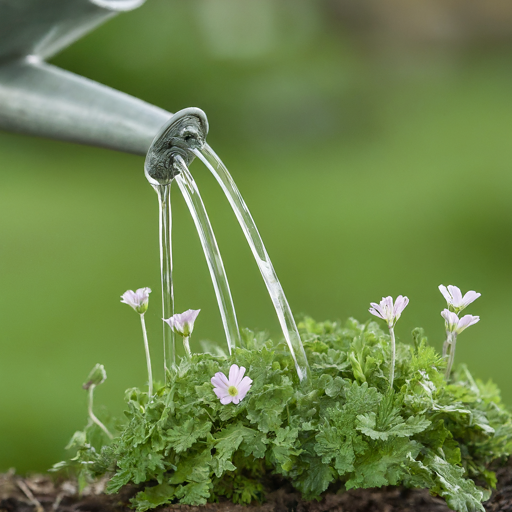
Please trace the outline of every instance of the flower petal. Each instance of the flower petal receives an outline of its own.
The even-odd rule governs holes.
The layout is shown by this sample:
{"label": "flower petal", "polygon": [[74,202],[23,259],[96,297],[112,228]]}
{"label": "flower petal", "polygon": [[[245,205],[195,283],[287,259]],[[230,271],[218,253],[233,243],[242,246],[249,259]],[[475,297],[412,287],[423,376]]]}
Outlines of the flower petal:
{"label": "flower petal", "polygon": [[236,383],[233,385],[238,388],[241,381],[243,380],[246,369],[246,368],[242,366],[239,368],[239,372],[238,374]]}
{"label": "flower petal", "polygon": [[461,306],[462,304],[462,294],[459,288],[455,286],[449,284],[448,289],[448,290],[452,297],[452,302],[453,306],[457,308]]}
{"label": "flower petal", "polygon": [[224,387],[227,389],[229,387],[229,383],[227,378],[224,373],[220,372],[217,372],[211,380],[212,385],[223,388]]}
{"label": "flower petal", "polygon": [[393,309],[393,317],[394,321],[398,320],[400,318],[401,314],[410,301],[407,297],[401,295],[399,296],[398,296],[395,302],[395,305]]}
{"label": "flower petal", "polygon": [[474,291],[468,291],[464,296],[462,300],[462,304],[464,308],[466,307],[473,302],[482,295],[481,294]]}
{"label": "flower petal", "polygon": [[458,323],[457,330],[458,335],[462,332],[468,327],[477,323],[480,319],[480,317],[471,315],[466,315],[460,319]]}
{"label": "flower petal", "polygon": [[229,385],[237,387],[236,386],[237,381],[238,383],[238,377],[240,369],[237,364],[233,364],[230,368],[229,375]]}
{"label": "flower petal", "polygon": [[459,319],[457,314],[447,309],[444,309],[441,313],[441,314],[445,320],[446,324],[446,327],[447,331],[453,332],[457,330],[457,327],[459,323]]}
{"label": "flower petal", "polygon": [[230,396],[228,390],[225,388],[219,388],[217,387],[213,389],[214,392],[219,399],[222,399],[227,396]]}
{"label": "flower petal", "polygon": [[447,289],[446,286],[442,285],[438,285],[440,286],[438,287],[440,291],[444,297],[448,304],[451,304],[452,298]]}
{"label": "flower petal", "polygon": [[375,309],[370,307],[369,312],[372,314],[382,319],[386,319]]}
{"label": "flower petal", "polygon": [[243,393],[245,397],[246,392],[247,393],[251,386],[253,381],[248,377],[247,376],[242,379],[240,383],[237,387],[239,395]]}
{"label": "flower petal", "polygon": [[220,399],[221,404],[225,405],[231,403],[233,400],[235,398],[228,394],[228,395]]}

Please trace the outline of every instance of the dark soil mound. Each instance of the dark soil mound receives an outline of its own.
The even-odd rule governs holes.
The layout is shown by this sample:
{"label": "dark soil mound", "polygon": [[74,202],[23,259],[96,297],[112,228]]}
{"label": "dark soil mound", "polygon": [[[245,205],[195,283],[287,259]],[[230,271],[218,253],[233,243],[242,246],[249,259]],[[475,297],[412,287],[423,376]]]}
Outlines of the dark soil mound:
{"label": "dark soil mound", "polygon": [[[411,490],[398,487],[390,487],[381,489],[353,490],[340,494],[326,494],[322,501],[303,502],[298,494],[286,489],[280,489],[267,495],[267,501],[262,505],[243,506],[225,502],[209,504],[199,507],[176,505],[160,508],[158,512],[173,511],[191,512],[200,510],[216,512],[446,512],[450,510],[442,499],[430,496],[427,490]],[[129,499],[139,490],[134,487],[128,487],[116,495],[103,495],[104,482],[100,482],[94,486],[87,488],[81,498],[77,494],[76,483],[72,481],[54,482],[47,476],[37,476],[22,478],[12,473],[0,475],[0,512],[130,512]],[[498,482],[497,489],[491,498],[484,506],[488,512],[512,512],[512,460],[507,466],[497,469]]]}

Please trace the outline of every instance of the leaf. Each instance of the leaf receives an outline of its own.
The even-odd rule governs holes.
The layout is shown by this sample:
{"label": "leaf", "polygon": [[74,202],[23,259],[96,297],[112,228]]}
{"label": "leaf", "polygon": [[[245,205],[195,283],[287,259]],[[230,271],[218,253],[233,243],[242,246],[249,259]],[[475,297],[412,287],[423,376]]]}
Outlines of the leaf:
{"label": "leaf", "polygon": [[257,458],[261,458],[265,455],[267,440],[265,434],[256,430],[246,427],[240,422],[239,422],[223,430],[214,436],[214,445],[216,449],[215,459],[228,460],[240,446],[246,457],[252,455]]}
{"label": "leaf", "polygon": [[321,457],[324,464],[329,464],[334,458],[335,462],[334,467],[340,476],[350,472],[354,469],[353,463],[355,459],[355,455],[351,437],[347,440],[345,435],[340,435],[336,427],[332,427],[326,424],[320,433],[316,437],[317,444],[315,446],[316,453]]}
{"label": "leaf", "polygon": [[170,444],[173,450],[177,453],[183,452],[192,446],[197,440],[205,437],[210,431],[212,426],[211,422],[207,421],[203,423],[194,418],[190,418],[182,425],[176,426],[168,430],[165,436],[166,441]]}
{"label": "leaf", "polygon": [[106,490],[107,494],[112,494],[117,492],[125,485],[129,483],[132,479],[132,472],[128,469],[122,469],[121,471],[117,471],[115,475],[110,479],[107,485]]}
{"label": "leaf", "polygon": [[343,352],[328,348],[326,353],[316,353],[311,364],[311,368],[316,369],[324,370],[333,369],[338,372],[342,372],[350,368],[351,364],[347,359],[347,355]]}
{"label": "leaf", "polygon": [[218,457],[214,456],[211,461],[210,466],[215,475],[220,478],[225,472],[230,471],[234,471],[238,468],[231,462],[231,460]]}
{"label": "leaf", "polygon": [[232,425],[227,428],[222,430],[219,434],[215,435],[213,439],[213,446],[215,446],[215,454],[211,462],[211,466],[216,476],[220,478],[225,471],[233,471],[237,468],[231,461],[233,453],[238,449],[244,438],[244,425],[239,421],[237,424]]}
{"label": "leaf", "polygon": [[420,347],[428,344],[428,340],[426,336],[423,328],[418,327],[414,329],[413,329],[412,333],[413,343],[416,350],[418,350]]}
{"label": "leaf", "polygon": [[298,479],[294,481],[294,485],[301,491],[305,500],[317,498],[323,493],[334,479],[336,475],[334,471],[329,465],[323,464],[320,458],[316,457],[307,457],[305,461],[307,469],[302,473]]}
{"label": "leaf", "polygon": [[379,487],[385,485],[396,485],[406,473],[404,462],[411,457],[414,459],[418,454],[420,450],[420,444],[405,438],[396,438],[383,443],[381,442],[375,444],[371,444],[363,456],[358,458],[355,464],[354,474],[346,483],[346,489],[357,488],[364,488]]}
{"label": "leaf", "polygon": [[250,454],[256,458],[264,458],[267,447],[269,441],[265,433],[255,430],[250,428],[244,427],[244,439],[241,446],[245,456],[248,457]]}
{"label": "leaf", "polygon": [[86,444],[87,441],[86,436],[86,432],[84,431],[76,431],[73,435],[71,439],[68,443],[65,448],[66,450],[83,448]]}
{"label": "leaf", "polygon": [[136,494],[136,496],[129,501],[135,507],[138,512],[145,512],[145,511],[171,502],[174,497],[175,491],[175,486],[170,485],[167,483],[163,483],[152,487],[147,487],[142,491]]}
{"label": "leaf", "polygon": [[175,471],[171,476],[169,480],[170,484],[181,484],[185,482],[193,482],[198,483],[205,482],[210,480],[210,466],[212,459],[211,451],[208,447],[201,452],[196,453],[180,460]]}
{"label": "leaf", "polygon": [[332,398],[336,398],[340,393],[342,389],[345,385],[346,384],[344,379],[338,376],[332,381],[332,382],[325,387],[325,391],[326,395]]}
{"label": "leaf", "polygon": [[214,436],[215,443],[215,447],[217,451],[216,455],[220,458],[226,459],[232,455],[237,450],[244,438],[244,430],[245,428],[241,422],[237,422],[237,423],[226,428]]}
{"label": "leaf", "polygon": [[340,408],[333,408],[328,410],[328,414],[331,419],[333,424],[338,428],[339,432],[348,436],[355,435],[355,422],[358,415],[369,412],[375,411],[382,398],[376,388],[369,388],[366,382],[361,385],[354,381],[346,387],[346,403]]}
{"label": "leaf", "polygon": [[265,433],[278,430],[283,421],[281,415],[288,402],[293,395],[293,388],[291,384],[291,380],[287,377],[282,377],[280,384],[268,384],[264,386],[262,391],[251,396],[248,406],[247,417],[251,423],[257,424],[259,430]]}
{"label": "leaf", "polygon": [[360,383],[366,383],[366,377],[363,370],[361,363],[358,359],[356,354],[352,351],[349,355],[349,359],[352,367],[352,371],[356,380]]}
{"label": "leaf", "polygon": [[373,439],[387,440],[391,437],[409,437],[417,433],[424,431],[431,423],[430,421],[420,416],[412,416],[404,422],[403,419],[385,431],[376,430],[376,413],[369,413],[367,414],[357,416],[357,429],[366,435]]}
{"label": "leaf", "polygon": [[445,499],[449,507],[458,512],[471,512],[480,511],[485,512],[481,503],[484,497],[483,491],[478,489],[472,480],[463,478],[464,472],[463,468],[458,467],[445,461],[431,452],[425,459],[424,463],[428,467],[436,474],[436,486],[431,490]]}
{"label": "leaf", "polygon": [[206,504],[208,497],[209,499],[210,493],[211,482],[210,480],[198,483],[191,483],[184,485],[178,487],[175,494],[177,498],[179,498],[181,503],[195,506],[202,505]]}
{"label": "leaf", "polygon": [[286,428],[277,430],[275,439],[271,443],[270,454],[270,459],[279,472],[286,472],[291,470],[295,462],[296,456],[300,455],[301,450],[296,447],[298,432],[298,428],[291,429],[288,425]]}
{"label": "leaf", "polygon": [[237,474],[230,474],[215,483],[215,499],[219,496],[224,496],[236,504],[248,504],[254,501],[261,502],[264,495],[264,488],[262,484],[256,480]]}

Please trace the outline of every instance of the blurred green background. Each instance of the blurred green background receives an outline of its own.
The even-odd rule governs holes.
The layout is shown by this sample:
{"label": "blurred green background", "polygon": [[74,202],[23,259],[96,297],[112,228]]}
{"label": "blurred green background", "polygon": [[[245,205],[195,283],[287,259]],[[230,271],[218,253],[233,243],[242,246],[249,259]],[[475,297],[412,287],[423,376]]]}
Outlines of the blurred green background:
{"label": "blurred green background", "polygon": [[[460,336],[456,360],[468,362],[475,375],[498,382],[508,403],[512,404],[512,341],[509,329],[512,275],[512,7],[506,2],[367,0],[149,0],[142,8],[115,18],[56,57],[53,63],[173,111],[192,105],[205,109],[210,121],[210,143],[225,161],[250,207],[295,313],[305,313],[319,319],[369,318],[368,305],[386,295],[407,294],[411,301],[397,327],[398,337],[408,342],[413,327],[424,326],[432,343],[441,348],[445,326],[439,314],[445,304],[436,286],[452,284],[483,293],[468,313],[481,315],[481,322]],[[154,291],[147,320],[156,375],[162,376],[156,195],[144,178],[142,158],[91,148],[0,133],[0,471],[14,466],[20,472],[45,469],[63,457],[65,443],[86,421],[86,396],[80,386],[95,362],[105,364],[109,380],[97,391],[96,401],[120,415],[124,389],[145,384],[145,360],[137,315],[118,300],[123,291],[149,285]],[[200,163],[191,165],[214,225],[223,256],[241,325],[279,335],[278,324],[256,266],[235,219],[218,186]],[[210,339],[225,344],[213,290],[196,233],[181,197],[173,191],[176,311],[201,308],[193,340]]]}

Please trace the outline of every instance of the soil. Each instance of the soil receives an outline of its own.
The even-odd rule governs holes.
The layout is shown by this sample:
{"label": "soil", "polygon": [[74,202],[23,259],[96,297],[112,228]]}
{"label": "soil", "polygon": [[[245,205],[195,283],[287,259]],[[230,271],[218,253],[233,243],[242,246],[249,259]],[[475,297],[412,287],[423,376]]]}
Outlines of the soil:
{"label": "soil", "polygon": [[[268,494],[264,504],[246,506],[233,504],[229,502],[214,503],[199,507],[180,505],[173,505],[159,508],[157,512],[446,512],[450,510],[442,499],[430,496],[427,490],[411,490],[399,487],[391,487],[378,489],[352,490],[339,494],[327,493],[322,501],[305,502],[291,489],[286,486]],[[11,472],[0,475],[0,512],[130,512],[129,500],[139,489],[128,486],[116,495],[107,495],[103,493],[105,482],[100,482],[86,489],[80,498],[77,494],[76,483],[72,481],[54,482],[50,477],[39,475],[23,478]],[[512,458],[507,465],[497,470],[498,482],[497,488],[489,501],[483,505],[487,512],[512,512]]]}

